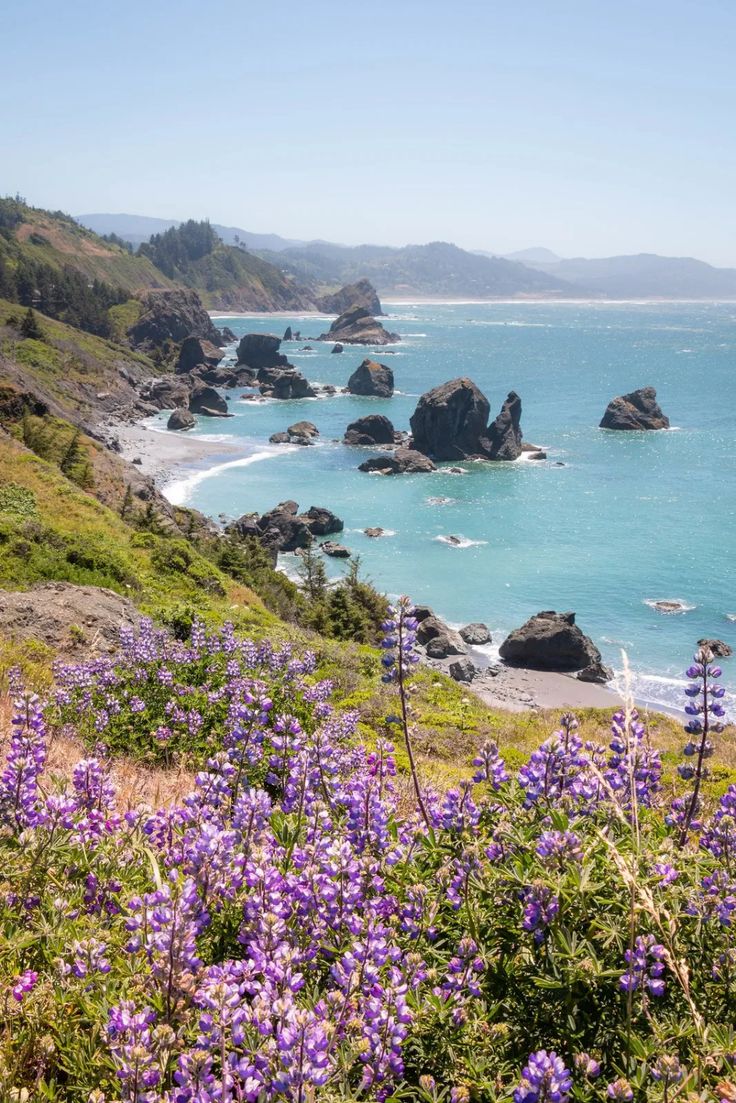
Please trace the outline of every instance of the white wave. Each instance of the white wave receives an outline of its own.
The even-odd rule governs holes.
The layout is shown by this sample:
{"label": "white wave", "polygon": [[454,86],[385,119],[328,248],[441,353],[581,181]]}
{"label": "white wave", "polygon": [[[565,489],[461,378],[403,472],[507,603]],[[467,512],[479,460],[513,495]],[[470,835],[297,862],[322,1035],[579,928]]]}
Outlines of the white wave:
{"label": "white wave", "polygon": [[429,497],[425,499],[426,503],[432,505],[447,505],[456,503],[457,499],[445,496],[436,496],[434,497]]}
{"label": "white wave", "polygon": [[435,542],[441,542],[449,546],[461,548],[465,548],[473,546],[485,545],[489,542],[485,540],[473,540],[463,536],[447,535],[439,535],[434,538]]}
{"label": "white wave", "polygon": [[731,622],[736,622],[736,613],[729,613],[725,614],[727,620]]}
{"label": "white wave", "polygon": [[245,467],[257,462],[293,452],[298,446],[281,445],[277,448],[259,451],[245,457],[215,465],[210,468],[191,474],[183,478],[178,478],[162,486],[161,490],[165,497],[174,505],[184,505],[188,500],[193,489],[200,484],[210,478],[216,476],[229,469]]}
{"label": "white wave", "polygon": [[679,599],[653,599],[644,599],[643,603],[658,612],[664,615],[677,615],[695,610],[696,605],[690,604]]}

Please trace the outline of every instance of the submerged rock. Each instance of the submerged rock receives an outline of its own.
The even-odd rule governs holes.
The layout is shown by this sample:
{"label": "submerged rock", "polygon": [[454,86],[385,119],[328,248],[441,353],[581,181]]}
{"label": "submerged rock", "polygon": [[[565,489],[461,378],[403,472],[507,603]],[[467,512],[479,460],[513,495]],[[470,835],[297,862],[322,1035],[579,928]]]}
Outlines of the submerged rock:
{"label": "submerged rock", "polygon": [[344,444],[359,446],[368,446],[380,444],[393,444],[395,440],[395,431],[393,425],[389,419],[383,415],[372,414],[356,420],[348,425],[344,437]]}
{"label": "submerged rock", "polygon": [[500,657],[511,665],[535,669],[565,672],[573,672],[597,665],[602,667],[602,658],[596,646],[576,625],[574,612],[560,613],[552,611],[543,611],[534,616],[518,629],[510,633],[499,648]]}
{"label": "submerged rock", "polygon": [[394,377],[392,368],[366,358],[349,378],[347,386],[348,392],[355,395],[386,398],[393,396],[394,386]]}
{"label": "submerged rock", "polygon": [[331,354],[339,354],[343,352],[343,345],[337,341],[331,350]]}
{"label": "submerged rock", "polygon": [[434,463],[425,455],[415,450],[404,448],[399,448],[395,452],[381,456],[372,458],[359,465],[360,471],[385,475],[393,475],[409,473],[427,473],[436,470]]}
{"label": "submerged rock", "polygon": [[331,557],[340,558],[348,558],[352,555],[350,549],[338,543],[331,541],[327,541],[321,544],[321,549],[323,553]]}
{"label": "submerged rock", "polygon": [[733,654],[733,650],[731,646],[722,640],[716,639],[702,639],[698,641],[698,647],[709,650],[715,658],[728,658]]}
{"label": "submerged rock", "polygon": [[383,528],[379,527],[370,527],[363,530],[365,535],[371,538],[377,538],[382,537],[385,533]]}
{"label": "submerged rock", "polygon": [[609,404],[600,423],[601,428],[623,431],[656,430],[669,428],[670,422],[661,409],[656,400],[656,390],[652,387],[646,387],[615,398]]}
{"label": "submerged rock", "polygon": [[284,444],[295,444],[305,446],[309,446],[314,444],[314,438],[319,436],[319,430],[311,422],[305,421],[300,421],[288,427],[286,431],[275,433],[269,439],[270,443]]}

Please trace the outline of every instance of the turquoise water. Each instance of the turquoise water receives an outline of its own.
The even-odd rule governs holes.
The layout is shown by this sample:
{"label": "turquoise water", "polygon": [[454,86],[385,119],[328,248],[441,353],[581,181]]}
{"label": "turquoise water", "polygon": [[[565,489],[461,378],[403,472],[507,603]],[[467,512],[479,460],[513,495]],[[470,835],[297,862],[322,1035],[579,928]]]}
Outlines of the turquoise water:
{"label": "turquoise water", "polygon": [[[361,557],[366,573],[391,595],[404,592],[435,607],[449,622],[487,621],[497,646],[506,632],[541,609],[576,610],[579,625],[597,642],[607,661],[620,671],[624,647],[637,674],[637,694],[659,704],[680,703],[677,682],[698,638],[714,635],[736,645],[733,551],[736,534],[736,466],[734,460],[736,397],[736,306],[732,304],[505,304],[389,305],[386,327],[403,335],[393,354],[371,353],[393,367],[398,393],[389,401],[346,396],[290,402],[247,403],[230,391],[233,419],[200,423],[197,433],[238,440],[247,456],[170,486],[170,496],[214,516],[266,510],[285,498],[332,508],[345,522],[344,542]],[[461,374],[471,377],[490,399],[493,417],[510,388],[522,395],[524,438],[547,449],[549,461],[490,465],[468,463],[463,476],[446,472],[384,479],[356,470],[369,452],[337,443],[349,421],[370,412],[384,413],[404,429],[422,391]],[[611,397],[645,385],[654,385],[674,431],[619,435],[596,428]],[[282,348],[310,380],[342,386],[366,353],[358,348],[331,356],[329,343],[302,353],[293,343]],[[220,318],[238,334],[255,331],[280,333],[289,325],[307,335],[325,331],[327,322],[314,316]],[[273,448],[268,436],[305,417],[318,425],[321,444],[312,448]],[[673,598],[693,607],[679,615],[661,615],[645,602]],[[379,525],[395,535],[370,540],[360,530]],[[438,538],[452,534],[464,538],[464,547],[451,547]],[[452,500],[442,506],[428,501],[442,496]]]}

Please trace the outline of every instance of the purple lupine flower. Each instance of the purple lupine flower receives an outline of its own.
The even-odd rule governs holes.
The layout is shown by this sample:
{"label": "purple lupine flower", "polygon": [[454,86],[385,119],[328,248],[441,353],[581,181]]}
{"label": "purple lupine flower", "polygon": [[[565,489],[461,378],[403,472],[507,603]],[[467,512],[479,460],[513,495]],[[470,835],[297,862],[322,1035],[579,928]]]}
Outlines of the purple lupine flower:
{"label": "purple lupine flower", "polygon": [[390,682],[407,677],[411,672],[411,667],[419,661],[419,656],[416,650],[416,639],[418,623],[413,614],[413,605],[408,597],[401,597],[395,605],[389,609],[388,618],[381,626],[384,634],[380,646],[384,652],[382,663],[385,671],[382,681]]}
{"label": "purple lupine flower", "polygon": [[582,858],[582,844],[578,835],[569,831],[548,830],[542,833],[537,843],[536,852],[546,865],[555,865],[562,868],[568,865],[580,862]]}
{"label": "purple lupine flower", "polygon": [[555,1052],[542,1049],[530,1054],[527,1064],[522,1071],[522,1078],[513,1095],[514,1103],[567,1103],[572,1083],[572,1078],[562,1059]]}
{"label": "purple lupine flower", "polygon": [[39,975],[37,971],[30,970],[26,970],[15,977],[11,983],[11,993],[14,999],[20,1004],[29,993],[33,990],[37,983]]}
{"label": "purple lupine flower", "polygon": [[619,804],[629,810],[635,797],[638,805],[645,807],[651,806],[661,786],[662,765],[659,752],[648,744],[646,728],[639,718],[638,713],[634,708],[629,714],[619,709],[612,718],[612,736],[609,746],[611,751],[603,776]]}
{"label": "purple lupine flower", "polygon": [[46,728],[39,698],[35,695],[24,694],[16,697],[13,703],[12,725],[13,730],[5,767],[0,778],[0,819],[19,830],[39,824],[44,816],[41,811],[38,782],[46,762]]}
{"label": "purple lupine flower", "polygon": [[692,792],[673,801],[667,822],[680,828],[678,840],[681,847],[686,843],[690,831],[700,827],[695,818],[700,810],[700,790],[702,779],[708,775],[707,760],[714,754],[714,746],[710,736],[723,732],[725,711],[722,702],[725,692],[724,686],[716,684],[723,671],[712,663],[713,655],[709,649],[702,647],[695,654],[693,663],[685,673],[691,681],[684,691],[689,701],[684,710],[690,718],[684,727],[689,737],[683,751],[687,761],[677,768],[682,779],[694,781]]}
{"label": "purple lupine flower", "polygon": [[476,783],[488,783],[497,792],[510,778],[503,759],[500,755],[498,747],[495,742],[487,741],[480,750],[472,762],[477,769],[472,780]]}
{"label": "purple lupine flower", "polygon": [[628,967],[618,982],[622,991],[632,992],[645,985],[653,996],[658,997],[664,994],[665,986],[663,975],[665,971],[665,948],[657,943],[653,935],[637,936],[633,950],[627,949],[624,956]]}
{"label": "purple lupine flower", "polygon": [[547,929],[559,912],[559,901],[557,897],[549,887],[539,883],[527,887],[520,893],[523,906],[522,928],[526,931],[533,933],[536,942],[540,942],[544,939]]}

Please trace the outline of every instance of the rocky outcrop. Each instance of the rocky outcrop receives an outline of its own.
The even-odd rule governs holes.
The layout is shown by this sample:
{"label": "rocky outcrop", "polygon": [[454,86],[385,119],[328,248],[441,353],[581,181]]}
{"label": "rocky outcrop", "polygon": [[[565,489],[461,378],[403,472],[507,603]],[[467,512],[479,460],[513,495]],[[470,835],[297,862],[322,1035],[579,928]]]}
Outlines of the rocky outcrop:
{"label": "rocky outcrop", "polygon": [[335,341],[345,344],[382,345],[398,342],[400,338],[397,334],[389,333],[370,313],[364,306],[355,306],[341,314],[331,326],[329,332],[320,336],[318,340]]}
{"label": "rocky outcrop", "polygon": [[394,375],[390,367],[366,358],[348,379],[347,388],[348,392],[355,395],[373,397],[387,398],[393,396],[394,386]]}
{"label": "rocky outcrop", "polygon": [[214,369],[224,357],[223,351],[207,339],[195,336],[188,336],[182,343],[175,370],[178,375],[189,373],[199,365],[203,364]]}
{"label": "rocky outcrop", "polygon": [[451,655],[466,655],[467,650],[459,634],[451,629],[438,617],[430,611],[427,616],[420,620],[417,629],[417,641],[424,647],[428,656],[434,658],[445,658]]}
{"label": "rocky outcrop", "polygon": [[343,346],[341,343],[337,342],[331,350],[331,354],[339,354],[343,352]]}
{"label": "rocky outcrop", "polygon": [[480,441],[482,455],[491,460],[514,461],[522,454],[522,434],[520,426],[521,410],[521,400],[517,394],[511,391],[502,405],[501,411]]}
{"label": "rocky outcrop", "polygon": [[345,546],[333,541],[326,541],[320,546],[323,553],[334,558],[348,558],[352,555],[350,549]]}
{"label": "rocky outcrop", "polygon": [[300,421],[288,427],[286,431],[273,434],[269,439],[270,443],[281,444],[295,444],[305,446],[309,446],[315,443],[314,438],[319,436],[319,430],[311,422],[305,421]]}
{"label": "rocky outcrop", "polygon": [[450,664],[448,670],[450,677],[459,682],[466,683],[472,682],[478,673],[478,669],[469,658],[460,658]]}
{"label": "rocky outcrop", "polygon": [[189,388],[183,380],[168,376],[147,380],[141,385],[140,394],[142,399],[160,410],[169,410],[186,407],[189,401]]}
{"label": "rocky outcrop", "polygon": [[488,628],[484,623],[479,622],[475,622],[462,627],[459,631],[461,638],[467,643],[472,646],[478,646],[487,644],[491,642],[491,635]]}
{"label": "rocky outcrop", "polygon": [[546,610],[536,615],[508,636],[499,648],[500,657],[511,665],[534,669],[567,672],[580,671],[590,667],[603,667],[600,653],[596,646],[576,625],[574,612],[560,613]]}
{"label": "rocky outcrop", "polygon": [[601,428],[624,431],[657,430],[669,428],[670,422],[661,409],[656,400],[656,390],[652,387],[646,387],[615,398],[609,404],[600,423]]}
{"label": "rocky outcrop", "polygon": [[344,527],[344,522],[331,511],[325,507],[311,506],[303,516],[312,534],[316,536],[326,535],[343,531]]}
{"label": "rocky outcrop", "polygon": [[315,397],[316,393],[306,378],[296,369],[290,366],[286,369],[278,368],[260,368],[257,376],[261,394],[265,396],[284,400]]}
{"label": "rocky outcrop", "polygon": [[313,506],[304,514],[299,514],[297,502],[288,499],[261,516],[248,513],[227,527],[227,532],[242,539],[252,538],[257,540],[272,554],[274,562],[278,552],[293,552],[309,546],[315,537],[343,531],[344,522],[327,508]]}
{"label": "rocky outcrop", "polygon": [[231,416],[228,411],[227,402],[214,388],[198,381],[193,388],[189,396],[188,408],[191,412],[206,416],[223,417]]}
{"label": "rocky outcrop", "polygon": [[698,647],[710,651],[715,658],[729,658],[733,653],[733,649],[729,644],[721,640],[717,639],[706,638],[698,641]]}
{"label": "rocky outcrop", "polygon": [[169,342],[181,343],[189,336],[200,337],[215,345],[220,342],[221,336],[204,307],[197,293],[192,289],[177,288],[173,289],[153,289],[140,294],[143,310],[141,316],[127,332],[132,347],[145,352],[152,352],[163,347]]}
{"label": "rocky outcrop", "polygon": [[372,446],[385,444],[390,445],[395,442],[395,431],[393,425],[389,419],[383,415],[373,414],[356,420],[348,425],[344,437],[344,444],[359,446]]}
{"label": "rocky outcrop", "polygon": [[383,316],[381,304],[375,289],[368,279],[361,279],[355,283],[344,286],[337,292],[323,296],[317,300],[318,308],[328,314],[336,314],[340,315],[354,307],[364,307],[370,315],[375,317]]}
{"label": "rocky outcrop", "polygon": [[251,333],[242,337],[239,343],[237,351],[237,365],[243,364],[256,370],[263,368],[280,367],[286,367],[290,366],[285,355],[279,353],[281,341],[278,337],[269,334]]}
{"label": "rocky outcrop", "polygon": [[287,326],[283,337],[283,341],[293,341],[293,332],[291,326]]}
{"label": "rocky outcrop", "polygon": [[425,455],[418,451],[406,448],[401,448],[392,453],[372,458],[359,465],[359,470],[363,472],[376,473],[383,475],[393,475],[411,473],[426,473],[436,470],[434,463]]}
{"label": "rocky outcrop", "polygon": [[137,627],[141,616],[131,601],[108,589],[89,586],[80,586],[62,582],[51,582],[35,586],[30,591],[20,592],[0,590],[0,637],[20,643],[27,640],[48,645],[63,660],[73,662],[85,657],[111,654],[118,651],[120,644],[120,629]]}
{"label": "rocky outcrop", "polygon": [[173,410],[167,422],[167,428],[170,430],[187,430],[195,427],[196,423],[196,419],[190,410],[182,408],[178,408]]}
{"label": "rocky outcrop", "polygon": [[472,457],[506,461],[518,459],[522,451],[522,435],[520,427],[521,401],[516,392],[510,392],[494,422],[488,427],[490,407],[487,399],[473,381],[466,377],[461,377],[439,385],[422,396],[410,420],[414,447],[437,460],[448,460]]}
{"label": "rocky outcrop", "polygon": [[416,449],[438,460],[449,460],[463,458],[481,452],[481,440],[486,433],[490,408],[488,401],[476,385],[467,377],[460,377],[440,385],[421,396],[410,422],[414,445]]}

